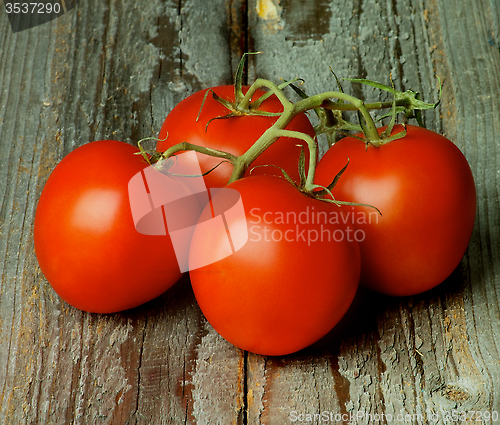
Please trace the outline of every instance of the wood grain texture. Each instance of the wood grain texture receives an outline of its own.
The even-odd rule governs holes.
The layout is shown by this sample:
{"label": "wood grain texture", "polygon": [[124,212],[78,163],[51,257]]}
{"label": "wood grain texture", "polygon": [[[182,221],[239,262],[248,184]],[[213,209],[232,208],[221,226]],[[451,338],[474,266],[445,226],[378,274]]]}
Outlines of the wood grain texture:
{"label": "wood grain texture", "polygon": [[[386,418],[409,414],[401,423],[441,424],[452,410],[500,411],[500,120],[500,4],[495,0],[319,0],[303,2],[296,0],[199,0],[103,1],[87,0],[62,18],[14,35],[2,5],[0,17],[0,424],[283,424],[301,418],[308,423],[325,423],[321,414],[364,415],[352,423],[399,423]],[[313,93],[336,88],[329,66],[341,77],[364,77],[388,83],[391,74],[397,88],[418,90],[427,102],[437,99],[437,73],[444,85],[441,107],[425,113],[426,127],[447,135],[467,156],[476,181],[478,204],[475,230],[465,257],[456,271],[438,288],[418,296],[395,300],[361,290],[344,320],[325,338],[302,352],[282,357],[266,357],[244,352],[224,341],[205,320],[196,303],[186,277],[160,298],[136,309],[112,315],[82,313],[60,300],[41,273],[34,254],[32,233],[34,213],[44,183],[59,160],[76,147],[93,140],[111,138],[135,143],[142,138],[156,136],[167,113],[182,99],[202,87],[231,83],[240,55],[245,51],[263,51],[248,60],[247,78],[304,78],[306,92]],[[370,88],[346,85],[347,90],[368,99],[375,94]]]}

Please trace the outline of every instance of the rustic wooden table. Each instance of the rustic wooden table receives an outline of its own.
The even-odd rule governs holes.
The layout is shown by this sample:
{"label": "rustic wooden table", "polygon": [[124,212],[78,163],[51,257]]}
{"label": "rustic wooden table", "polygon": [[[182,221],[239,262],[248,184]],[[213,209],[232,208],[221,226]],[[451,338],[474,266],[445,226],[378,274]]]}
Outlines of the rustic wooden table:
{"label": "rustic wooden table", "polygon": [[[489,424],[500,415],[500,7],[498,0],[394,0],[390,1],[288,0],[123,0],[107,1],[81,0],[74,10],[48,23],[14,34],[2,4],[0,18],[0,422],[11,424],[228,424],[343,423],[385,423],[440,424],[462,411],[475,411],[468,416]],[[71,150],[89,141],[110,138],[136,143],[141,138],[157,135],[164,118],[176,103],[200,88],[230,82],[243,51],[263,51],[249,60],[247,80],[303,77],[308,93],[336,89],[329,67],[342,77],[364,77],[387,83],[391,72],[397,88],[418,90],[426,101],[436,100],[437,73],[443,82],[443,101],[438,109],[424,112],[426,126],[451,138],[465,154],[476,178],[478,201],[476,226],[466,256],[452,276],[435,290],[411,298],[396,299],[360,292],[346,320],[320,342],[302,352],[284,357],[265,357],[244,352],[224,341],[205,320],[195,301],[187,278],[147,305],[118,314],[104,315],[83,313],[61,301],[40,272],[33,248],[33,218],[40,192],[53,167]],[[357,95],[369,97],[372,91],[352,86]]]}

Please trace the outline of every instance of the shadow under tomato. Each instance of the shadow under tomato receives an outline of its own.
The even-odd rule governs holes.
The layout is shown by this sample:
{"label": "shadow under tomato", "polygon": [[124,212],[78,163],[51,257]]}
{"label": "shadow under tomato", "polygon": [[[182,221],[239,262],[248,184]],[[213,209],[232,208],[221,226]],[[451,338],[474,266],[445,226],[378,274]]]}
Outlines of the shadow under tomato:
{"label": "shadow under tomato", "polygon": [[401,297],[389,296],[378,293],[362,286],[358,290],[353,302],[347,312],[334,329],[314,344],[290,356],[325,355],[339,355],[342,344],[347,340],[352,341],[371,335],[378,335],[378,322],[389,315],[398,314],[401,308],[413,308],[417,306],[424,308],[429,305],[433,304],[444,305],[445,309],[447,302],[453,302],[457,298],[463,298],[463,292],[469,281],[466,266],[462,262],[446,280],[434,288],[423,293],[411,296]]}
{"label": "shadow under tomato", "polygon": [[162,313],[169,313],[173,315],[179,310],[179,315],[183,314],[186,309],[186,305],[191,305],[196,302],[194,296],[188,274],[186,273],[170,288],[162,294],[152,300],[134,308],[117,313],[114,313],[126,317],[135,318],[146,315],[152,318],[160,317]]}
{"label": "shadow under tomato", "polygon": [[325,336],[315,343],[295,354],[300,356],[307,355],[318,355],[322,354],[337,355],[343,342],[347,339],[355,339],[360,336],[372,333],[377,331],[377,317],[384,313],[387,309],[392,307],[399,303],[397,299],[374,292],[364,287],[360,287],[349,309],[339,323]]}
{"label": "shadow under tomato", "polygon": [[[432,304],[446,304],[453,301],[457,298],[463,297],[463,292],[469,282],[466,265],[461,264],[446,280],[435,288],[421,294],[405,297],[394,297],[381,294],[360,286],[350,307],[342,319],[329,333],[312,345],[295,353],[284,356],[270,357],[276,361],[291,361],[318,356],[337,356],[340,352],[343,344],[351,345],[357,341],[373,338],[378,339],[380,321],[394,315],[399,315],[402,308],[413,308],[417,306],[424,308]],[[122,318],[129,318],[136,321],[145,316],[153,320],[164,320],[166,316],[174,316],[181,319],[185,314],[193,314],[202,318],[202,312],[197,305],[192,289],[189,277],[187,272],[174,286],[158,297],[138,307],[118,313]]]}

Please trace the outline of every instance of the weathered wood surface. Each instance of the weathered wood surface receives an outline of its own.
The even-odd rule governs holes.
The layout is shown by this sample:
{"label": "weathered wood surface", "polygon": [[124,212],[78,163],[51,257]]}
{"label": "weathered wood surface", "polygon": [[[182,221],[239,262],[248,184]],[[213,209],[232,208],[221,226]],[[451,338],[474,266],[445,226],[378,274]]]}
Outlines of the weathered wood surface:
{"label": "weathered wood surface", "polygon": [[[46,24],[13,34],[4,9],[0,6],[0,422],[8,424],[232,424],[283,424],[324,412],[347,415],[363,412],[380,417],[362,417],[352,423],[447,423],[444,415],[457,411],[500,412],[500,28],[500,3],[496,0],[319,0],[303,2],[288,0],[124,0],[106,1],[82,0],[72,12]],[[39,270],[33,248],[32,228],[37,199],[50,172],[62,157],[79,145],[106,137],[133,142],[157,134],[165,116],[182,98],[206,86],[230,82],[242,51],[263,51],[249,60],[248,78],[305,78],[308,93],[336,88],[329,66],[341,77],[365,77],[388,83],[390,72],[398,88],[419,90],[427,101],[436,99],[437,73],[443,81],[443,102],[437,110],[424,113],[427,127],[447,135],[461,148],[471,165],[477,184],[478,201],[477,220],[470,246],[460,266],[447,281],[431,292],[403,300],[361,293],[347,317],[328,337],[299,354],[276,358],[259,356],[240,351],[219,337],[201,315],[186,279],[159,298],[137,309],[114,315],[86,314],[67,305],[55,295]],[[370,97],[371,90],[353,88],[358,94]],[[410,415],[397,422],[396,414]]]}

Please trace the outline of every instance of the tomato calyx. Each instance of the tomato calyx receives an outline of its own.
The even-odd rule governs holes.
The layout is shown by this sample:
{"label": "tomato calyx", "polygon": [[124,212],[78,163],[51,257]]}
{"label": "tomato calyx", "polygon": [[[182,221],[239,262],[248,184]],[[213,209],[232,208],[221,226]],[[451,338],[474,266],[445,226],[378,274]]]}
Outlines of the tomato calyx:
{"label": "tomato calyx", "polygon": [[[215,120],[226,119],[245,116],[254,116],[277,117],[281,115],[281,112],[271,112],[261,109],[262,103],[274,94],[270,91],[261,95],[256,99],[252,101],[252,96],[247,96],[243,91],[243,72],[247,55],[258,54],[262,52],[248,52],[243,54],[238,65],[235,77],[234,90],[234,102],[221,97],[212,89],[207,90],[205,94],[198,114],[197,121],[205,104],[207,96],[211,94],[213,99],[229,110],[227,114],[212,118],[206,123],[205,132],[208,128],[209,124]],[[286,81],[278,86],[280,90],[293,83],[302,79],[295,79],[290,82]]]}
{"label": "tomato calyx", "polygon": [[438,76],[439,92],[438,100],[434,104],[423,102],[419,99],[419,93],[409,89],[405,92],[397,91],[394,86],[392,76],[390,76],[392,87],[365,79],[345,79],[349,81],[368,85],[391,93],[393,98],[390,112],[377,119],[380,120],[389,117],[391,118],[390,122],[384,131],[379,134],[378,130],[373,131],[374,126],[374,122],[369,113],[362,114],[362,109],[358,109],[357,114],[364,138],[357,135],[350,136],[362,140],[365,144],[366,150],[370,146],[379,147],[392,141],[406,137],[406,125],[402,122],[403,130],[393,134],[393,129],[396,123],[396,114],[403,112],[407,118],[416,118],[420,126],[424,127],[421,117],[421,110],[425,109],[436,108],[440,102],[441,98],[441,87],[439,78]]}
{"label": "tomato calyx", "polygon": [[270,97],[265,95],[255,101],[250,103],[245,109],[237,102],[239,101],[232,102],[219,96],[210,88],[205,94],[197,119],[198,120],[208,95],[211,94],[213,99],[221,104],[229,111],[227,114],[215,117],[208,121],[205,127],[205,131],[207,131],[210,124],[216,120],[227,119],[251,115],[254,116],[264,116],[271,117],[280,116],[280,113],[274,113],[258,109],[264,99],[260,99],[265,96],[265,98]]}
{"label": "tomato calyx", "polygon": [[338,200],[333,195],[332,190],[339,180],[349,165],[349,157],[345,165],[336,175],[331,183],[327,187],[316,184],[307,185],[307,174],[305,170],[305,156],[304,151],[302,148],[299,160],[299,172],[300,180],[298,183],[292,180],[286,171],[280,167],[274,166],[280,170],[284,178],[300,192],[305,195],[316,200],[333,204],[339,207],[342,206],[363,206],[375,209],[380,215],[382,215],[379,209],[372,205]]}
{"label": "tomato calyx", "polygon": [[344,172],[347,168],[349,164],[349,158],[346,164],[336,175],[333,180],[328,186],[324,186],[316,184],[314,185],[314,189],[312,192],[308,192],[304,191],[299,187],[299,191],[300,190],[307,195],[319,201],[330,203],[335,205],[339,207],[344,206],[361,206],[375,209],[380,216],[382,216],[381,212],[378,208],[374,206],[369,204],[346,201],[337,200],[334,196],[332,190],[339,180]]}
{"label": "tomato calyx", "polygon": [[403,130],[399,132],[392,134],[392,131],[396,123],[395,120],[395,114],[393,115],[389,124],[384,131],[380,133],[376,129],[376,134],[369,129],[368,128],[364,119],[358,111],[358,117],[362,131],[361,135],[353,134],[348,136],[362,141],[365,145],[365,149],[367,150],[369,146],[377,148],[383,145],[395,140],[400,139],[406,136],[406,124],[402,123]]}
{"label": "tomato calyx", "polygon": [[[366,79],[359,79],[343,78],[347,81],[367,85],[391,93],[393,96],[393,100],[395,111],[395,113],[404,113],[406,119],[415,118],[420,126],[424,127],[421,114],[421,110],[434,109],[440,104],[442,95],[441,82],[439,76],[436,76],[438,85],[438,100],[434,103],[429,103],[422,101],[420,93],[410,89],[403,92],[396,90],[392,83],[392,87]],[[381,109],[376,106],[376,104],[367,104],[368,109]],[[385,107],[389,106],[387,102],[379,102],[380,106]],[[392,112],[378,118],[381,119],[390,116]]]}

